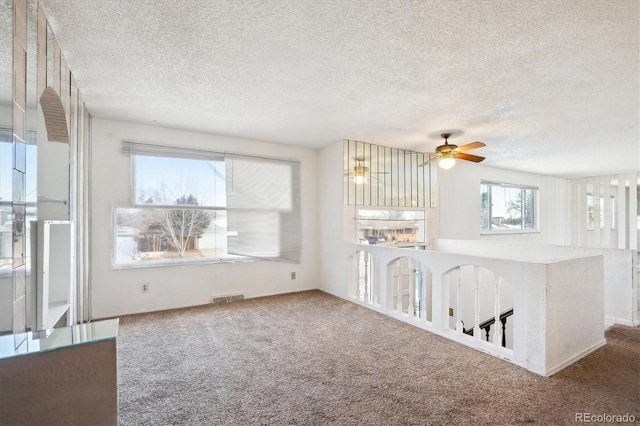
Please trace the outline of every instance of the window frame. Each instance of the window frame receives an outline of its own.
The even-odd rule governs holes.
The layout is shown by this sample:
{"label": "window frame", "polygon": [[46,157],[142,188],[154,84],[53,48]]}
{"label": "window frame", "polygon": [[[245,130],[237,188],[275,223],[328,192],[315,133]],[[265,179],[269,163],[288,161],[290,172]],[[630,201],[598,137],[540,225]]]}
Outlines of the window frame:
{"label": "window frame", "polygon": [[[594,218],[595,210],[595,198],[593,192],[587,192],[585,197],[586,231],[602,230],[606,229],[605,225],[604,214],[605,213],[604,206],[605,197],[604,194],[600,194],[598,203],[599,215],[599,219],[600,223],[598,227],[595,226]],[[607,230],[612,231],[616,229],[615,223],[616,213],[616,204],[615,202],[616,198],[614,195],[610,195],[609,205],[610,203],[610,229]],[[589,201],[591,198],[591,206]]]}
{"label": "window frame", "polygon": [[[118,261],[118,212],[124,209],[135,210],[192,210],[206,212],[226,212],[227,221],[230,220],[229,213],[243,210],[229,205],[229,194],[225,192],[223,205],[159,204],[141,204],[137,198],[137,161],[139,156],[150,157],[180,159],[187,159],[195,161],[206,161],[221,162],[226,171],[222,185],[229,191],[229,161],[240,158],[252,159],[271,162],[284,162],[293,164],[294,178],[290,183],[291,187],[287,189],[295,200],[290,211],[297,216],[297,223],[301,221],[300,190],[300,160],[290,159],[204,150],[192,148],[123,140],[122,153],[129,157],[130,164],[129,187],[129,203],[112,203],[111,208],[111,239],[110,243],[111,259],[111,268],[115,270],[155,267],[196,265],[220,263],[239,263],[252,262],[258,260],[279,261],[300,263],[301,250],[300,239],[297,243],[298,247],[293,251],[277,253],[277,256],[260,256],[234,249],[234,254],[229,253],[230,248],[228,238],[226,247],[222,250],[227,250],[227,254],[222,256],[204,257],[186,257],[177,259],[141,260],[123,263]],[[226,237],[238,237],[236,229],[229,230],[229,222],[227,222]],[[284,232],[285,238],[292,233]],[[206,250],[210,248],[203,247],[198,250]],[[217,250],[214,243],[212,250]],[[238,219],[235,212],[233,218]],[[140,243],[136,238],[136,244]]]}
{"label": "window frame", "polygon": [[[130,156],[129,203],[116,203],[111,205],[111,266],[114,270],[158,267],[175,266],[185,266],[203,264],[239,262],[250,262],[256,260],[249,257],[237,255],[229,255],[222,257],[190,258],[182,260],[143,261],[127,263],[118,263],[117,252],[117,241],[118,237],[117,220],[117,211],[123,209],[158,210],[171,210],[175,209],[186,210],[211,211],[227,211],[227,207],[177,205],[163,204],[149,204],[139,203],[137,199],[137,156],[153,157],[154,156],[146,153],[137,153],[131,152]],[[194,161],[215,161],[224,161],[224,155],[216,155],[211,159],[206,159],[190,158]],[[168,155],[158,155],[157,158],[183,158],[179,156],[172,157]]]}
{"label": "window frame", "polygon": [[[355,233],[354,237],[354,241],[348,241],[358,244],[369,244],[361,241],[360,235],[359,221],[364,220],[378,221],[401,222],[419,221],[422,222],[421,226],[418,226],[416,234],[421,235],[422,240],[413,242],[401,242],[397,243],[391,242],[385,242],[379,245],[391,247],[400,247],[427,246],[428,236],[428,219],[427,208],[376,206],[358,206],[355,211],[354,226]],[[373,218],[361,216],[361,211],[388,211],[411,212],[421,213],[423,217],[419,219],[391,219]]]}
{"label": "window frame", "polygon": [[[485,180],[480,180],[480,217],[482,221],[482,187],[485,185],[489,187],[487,204],[488,202],[488,221],[489,229],[482,229],[482,223],[480,223],[480,235],[494,235],[517,234],[528,234],[539,233],[539,187],[528,185],[515,184],[511,183]],[[533,221],[533,228],[507,229],[492,229],[493,222],[492,219],[492,186],[499,186],[505,188],[513,188],[522,191],[530,190],[533,191],[533,201],[534,205],[533,212],[534,216]]]}

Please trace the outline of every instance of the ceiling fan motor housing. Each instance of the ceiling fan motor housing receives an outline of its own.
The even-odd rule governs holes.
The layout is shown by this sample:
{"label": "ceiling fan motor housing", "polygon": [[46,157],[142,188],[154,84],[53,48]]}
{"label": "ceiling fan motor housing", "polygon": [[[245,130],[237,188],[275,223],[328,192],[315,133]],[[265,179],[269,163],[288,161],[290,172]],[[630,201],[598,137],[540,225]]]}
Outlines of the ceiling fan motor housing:
{"label": "ceiling fan motor housing", "polygon": [[440,153],[443,154],[448,153],[458,148],[458,146],[453,144],[447,144],[443,145],[436,147],[436,153]]}
{"label": "ceiling fan motor housing", "polygon": [[358,176],[364,176],[367,171],[368,171],[368,167],[362,166],[355,166],[354,169],[355,175]]}

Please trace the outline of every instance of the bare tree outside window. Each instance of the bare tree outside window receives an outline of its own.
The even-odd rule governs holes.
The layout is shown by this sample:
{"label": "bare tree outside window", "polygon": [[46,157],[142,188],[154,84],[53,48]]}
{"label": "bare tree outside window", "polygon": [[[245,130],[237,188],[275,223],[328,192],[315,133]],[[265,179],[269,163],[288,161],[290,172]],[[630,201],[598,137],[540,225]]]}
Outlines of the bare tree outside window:
{"label": "bare tree outside window", "polygon": [[198,199],[194,193],[199,188],[191,174],[174,179],[173,185],[167,185],[163,180],[156,187],[148,188],[139,188],[138,193],[138,204],[149,204],[167,206],[185,206],[181,208],[159,208],[151,210],[139,217],[146,223],[138,228],[147,230],[139,236],[138,243],[139,251],[162,251],[167,249],[176,251],[181,259],[191,250],[193,255],[198,256],[198,240],[209,226],[212,219],[211,214],[205,210],[197,209]]}
{"label": "bare tree outside window", "polygon": [[184,257],[187,250],[198,251],[198,240],[209,226],[211,222],[211,217],[209,213],[205,211],[188,208],[186,206],[198,206],[197,199],[192,195],[188,196],[183,196],[177,200],[176,204],[185,206],[186,208],[176,209],[156,209],[147,228],[151,234],[159,230],[161,239],[168,242],[170,246],[176,250],[181,258]]}

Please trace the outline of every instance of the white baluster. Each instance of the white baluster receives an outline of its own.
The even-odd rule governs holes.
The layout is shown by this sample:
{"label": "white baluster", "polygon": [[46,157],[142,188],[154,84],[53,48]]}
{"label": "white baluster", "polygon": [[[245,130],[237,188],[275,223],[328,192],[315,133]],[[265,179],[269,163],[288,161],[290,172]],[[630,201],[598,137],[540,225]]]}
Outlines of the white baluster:
{"label": "white baluster", "polygon": [[364,255],[364,251],[360,251],[359,250],[357,260],[358,258],[358,265],[357,269],[356,274],[358,285],[358,295],[357,293],[358,300],[362,300],[362,273],[360,269],[362,266],[362,259]]}
{"label": "white baluster", "polygon": [[370,303],[370,291],[369,284],[370,286],[369,279],[370,281],[369,266],[369,261],[370,253],[365,253],[364,256],[364,300],[366,303]]}
{"label": "white baluster", "polygon": [[420,316],[425,322],[427,319],[427,309],[426,305],[427,301],[427,290],[426,273],[421,262],[420,267],[418,273],[420,274],[421,290],[421,309]]}
{"label": "white baluster", "polygon": [[355,296],[356,300],[360,300],[360,270],[359,272],[360,266],[360,257],[362,252],[358,250],[355,254],[355,285],[356,287],[355,292]]}
{"label": "white baluster", "polygon": [[475,296],[475,306],[474,329],[474,340],[481,340],[481,335],[479,326],[480,322],[480,297],[479,288],[480,280],[479,267],[474,265]]}
{"label": "white baluster", "polygon": [[372,294],[371,296],[372,304],[379,305],[379,290],[378,283],[379,275],[377,271],[378,264],[371,255],[371,290]]}
{"label": "white baluster", "polygon": [[396,310],[401,313],[403,311],[402,304],[403,306],[402,299],[403,295],[402,294],[402,282],[401,265],[402,261],[403,260],[399,259],[396,261],[397,265],[397,305]]}
{"label": "white baluster", "polygon": [[494,347],[501,347],[502,337],[502,326],[500,320],[500,292],[501,278],[498,274],[494,273],[494,281],[495,295],[494,312],[495,320],[493,338],[493,343]]}
{"label": "white baluster", "polygon": [[409,285],[409,298],[407,310],[407,314],[412,317],[414,313],[415,293],[415,285],[414,264],[415,262],[413,258],[409,258],[407,261],[408,265]]}
{"label": "white baluster", "polygon": [[462,321],[461,298],[462,300],[461,289],[461,268],[457,267],[455,270],[455,274],[457,285],[457,307],[456,311],[457,316],[456,327],[456,331],[460,334],[462,334],[464,330],[464,326]]}

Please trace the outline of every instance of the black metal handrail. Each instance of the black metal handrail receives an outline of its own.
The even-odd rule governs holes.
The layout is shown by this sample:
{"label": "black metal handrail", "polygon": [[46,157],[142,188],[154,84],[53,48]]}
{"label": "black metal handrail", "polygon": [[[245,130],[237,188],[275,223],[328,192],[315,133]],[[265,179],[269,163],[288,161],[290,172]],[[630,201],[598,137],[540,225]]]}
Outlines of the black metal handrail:
{"label": "black metal handrail", "polygon": [[[510,316],[512,316],[514,312],[513,308],[504,311],[500,314],[499,319],[502,325],[502,347],[506,347],[506,340],[505,331],[507,319]],[[491,326],[495,324],[495,317],[492,317],[484,321],[479,324],[479,329],[485,330],[486,336],[486,341],[489,341],[489,335]],[[475,328],[463,329],[463,333],[469,335],[473,336],[474,329]]]}

